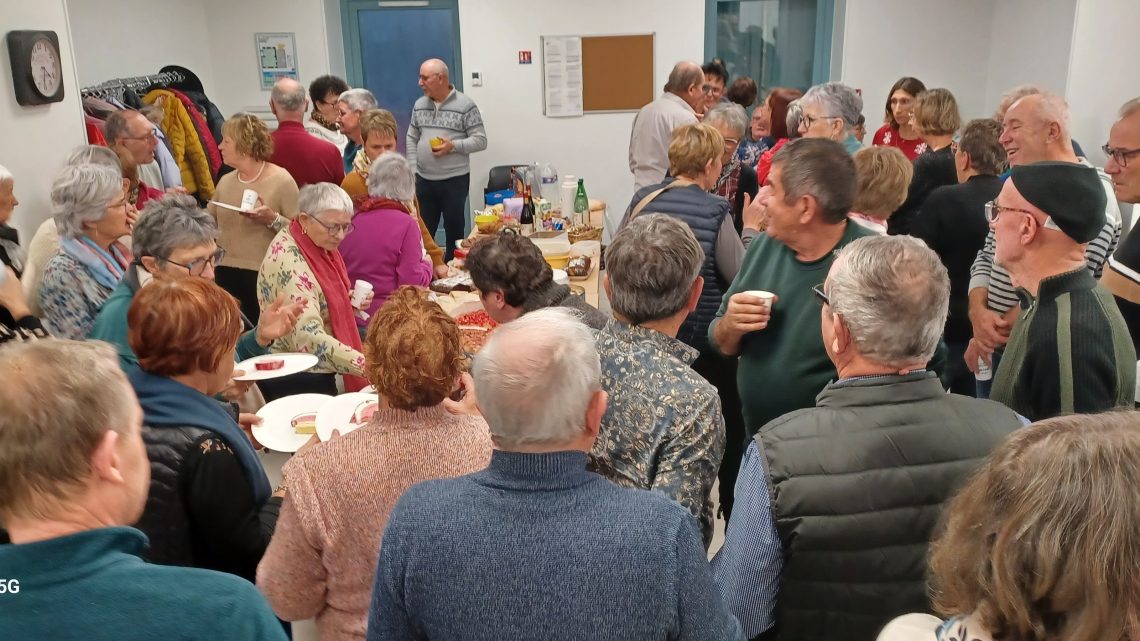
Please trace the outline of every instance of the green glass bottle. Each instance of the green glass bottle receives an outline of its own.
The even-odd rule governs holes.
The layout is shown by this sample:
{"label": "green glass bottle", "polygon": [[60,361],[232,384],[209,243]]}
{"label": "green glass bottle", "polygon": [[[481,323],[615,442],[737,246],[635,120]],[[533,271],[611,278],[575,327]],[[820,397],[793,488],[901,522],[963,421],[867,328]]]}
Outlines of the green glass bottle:
{"label": "green glass bottle", "polygon": [[589,223],[590,217],[589,201],[584,186],[584,179],[579,178],[577,190],[574,202],[574,218],[573,223],[577,225],[584,225]]}

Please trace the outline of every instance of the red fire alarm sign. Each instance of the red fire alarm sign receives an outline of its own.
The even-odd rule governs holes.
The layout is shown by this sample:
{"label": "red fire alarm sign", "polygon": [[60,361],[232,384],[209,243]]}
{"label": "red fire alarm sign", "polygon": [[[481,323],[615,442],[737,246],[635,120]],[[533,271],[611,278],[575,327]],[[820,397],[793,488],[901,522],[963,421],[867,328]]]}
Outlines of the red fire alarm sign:
{"label": "red fire alarm sign", "polygon": [[519,64],[532,64],[532,51],[519,51]]}

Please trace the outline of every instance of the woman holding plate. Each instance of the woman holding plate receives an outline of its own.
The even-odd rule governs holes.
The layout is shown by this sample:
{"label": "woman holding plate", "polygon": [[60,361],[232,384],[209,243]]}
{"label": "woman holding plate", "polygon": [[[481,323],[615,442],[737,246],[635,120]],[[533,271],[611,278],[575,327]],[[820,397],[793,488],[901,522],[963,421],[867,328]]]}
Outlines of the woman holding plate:
{"label": "woman holding plate", "polygon": [[280,618],[290,621],[316,617],[322,641],[364,638],[380,539],[390,513],[403,492],[420,481],[459,476],[486,468],[492,449],[487,423],[480,416],[452,415],[442,404],[457,386],[465,359],[457,325],[436,303],[427,301],[418,289],[404,286],[393,293],[371,323],[366,339],[367,374],[379,395],[380,407],[368,422],[356,430],[300,453],[285,467],[283,483],[288,489],[277,530],[258,570],[258,585]]}
{"label": "woman holding plate", "polygon": [[151,466],[151,483],[145,511],[137,526],[149,537],[150,545],[144,556],[153,563],[214,569],[254,580],[256,568],[272,536],[284,491],[274,492],[249,439],[237,422],[236,407],[213,399],[228,385],[234,369],[235,346],[243,324],[236,299],[205,278],[158,279],[137,291],[128,313],[130,347],[138,359],[138,367],[127,374],[143,411],[143,436]]}

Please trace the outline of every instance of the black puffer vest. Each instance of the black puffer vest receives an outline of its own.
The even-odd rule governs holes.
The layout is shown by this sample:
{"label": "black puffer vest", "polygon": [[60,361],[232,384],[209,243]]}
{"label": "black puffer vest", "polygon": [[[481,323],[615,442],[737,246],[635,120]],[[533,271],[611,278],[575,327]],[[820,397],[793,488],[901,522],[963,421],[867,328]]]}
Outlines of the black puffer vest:
{"label": "black puffer vest", "polygon": [[169,427],[155,428],[144,425],[142,433],[151,467],[151,483],[145,511],[136,526],[147,535],[150,544],[142,556],[149,561],[156,564],[180,566],[196,566],[189,511],[185,501],[186,494],[182,472],[187,453],[213,434],[210,430],[196,427]]}
{"label": "black puffer vest", "polygon": [[873,641],[882,627],[894,617],[909,612],[931,612],[926,587],[927,547],[946,501],[999,442],[1021,425],[1013,411],[995,402],[945,393],[933,371],[860,380],[828,385],[817,398],[817,407],[793,412],[765,425],[755,437],[763,452],[776,523],[785,556],[777,601],[776,629],[763,637],[801,641]]}
{"label": "black puffer vest", "polygon": [[[715,263],[716,240],[725,216],[730,214],[730,204],[726,199],[703,190],[700,186],[695,184],[666,190],[649,202],[639,214],[659,213],[669,215],[687,223],[705,254],[705,259],[700,274],[704,280],[704,287],[695,310],[688,317],[677,334],[677,339],[703,353],[711,352],[707,336],[709,325],[716,316],[729,283],[721,277]],[[631,203],[634,208],[646,196],[672,182],[673,178],[667,178],[663,183],[644,188],[636,193]]]}

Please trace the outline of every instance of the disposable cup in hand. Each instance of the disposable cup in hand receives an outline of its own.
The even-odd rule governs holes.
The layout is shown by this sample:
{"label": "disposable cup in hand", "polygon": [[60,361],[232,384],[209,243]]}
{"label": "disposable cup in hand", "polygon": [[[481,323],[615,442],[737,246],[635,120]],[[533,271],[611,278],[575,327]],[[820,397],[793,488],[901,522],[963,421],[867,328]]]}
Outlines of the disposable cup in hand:
{"label": "disposable cup in hand", "polygon": [[245,189],[243,192],[240,208],[243,211],[251,211],[256,205],[259,196],[257,192],[251,189]]}
{"label": "disposable cup in hand", "polygon": [[352,297],[352,303],[354,307],[361,308],[365,299],[373,290],[373,285],[369,282],[362,280],[356,280],[354,286]]}
{"label": "disposable cup in hand", "polygon": [[761,299],[762,303],[765,307],[771,308],[775,296],[773,293],[761,290],[750,290],[742,292],[747,295]]}

